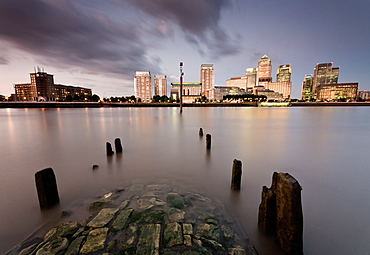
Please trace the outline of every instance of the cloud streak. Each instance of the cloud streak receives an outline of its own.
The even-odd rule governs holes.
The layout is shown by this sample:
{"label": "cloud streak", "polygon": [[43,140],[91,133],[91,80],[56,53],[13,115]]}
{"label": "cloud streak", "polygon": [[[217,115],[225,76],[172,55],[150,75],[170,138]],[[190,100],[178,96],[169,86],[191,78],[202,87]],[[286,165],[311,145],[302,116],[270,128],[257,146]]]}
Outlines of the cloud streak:
{"label": "cloud streak", "polygon": [[[120,11],[122,17],[129,15],[126,7],[131,6],[131,10],[140,11],[156,21],[152,24],[147,18],[143,18],[141,23],[136,23],[123,20],[117,21],[107,13],[89,5],[89,1],[81,2],[77,5],[71,0],[50,1],[46,0],[2,0],[0,4],[0,39],[12,44],[14,47],[32,54],[44,63],[68,69],[68,66],[74,66],[91,73],[104,71],[114,75],[132,77],[135,70],[149,70],[160,73],[160,68],[152,63],[148,53],[150,46],[145,40],[145,36],[157,36],[157,39],[171,35],[171,24],[175,23],[181,28],[187,41],[195,47],[202,54],[228,55],[236,53],[236,48],[229,36],[219,25],[222,9],[230,5],[224,0],[194,0],[184,1],[162,0],[155,1],[131,0],[120,1],[116,0],[107,1]],[[6,59],[2,59],[1,63],[6,64]],[[84,8],[83,4],[91,8]],[[143,29],[145,25],[150,27]],[[209,51],[203,50],[207,47]]]}
{"label": "cloud streak", "polygon": [[[169,20],[178,25],[185,34],[185,39],[197,49],[199,53],[203,55],[208,54],[215,58],[217,56],[232,55],[238,53],[238,46],[236,41],[232,39],[220,25],[221,16],[222,10],[232,5],[232,1],[222,0],[214,0],[210,1],[206,0],[190,0],[184,1],[162,0],[153,1],[139,0],[128,0],[128,2],[135,6],[143,12],[157,19]],[[203,45],[208,50],[207,52],[203,49]]]}
{"label": "cloud streak", "polygon": [[25,0],[13,1],[5,0],[0,2],[0,38],[10,43],[17,48],[30,53],[50,64],[67,67],[68,65],[77,66],[90,72],[104,71],[115,74],[131,76],[138,67],[157,69],[146,58],[146,49],[138,31],[132,24],[116,23],[103,13],[84,13],[67,0],[58,1],[58,5],[38,0],[31,1]]}

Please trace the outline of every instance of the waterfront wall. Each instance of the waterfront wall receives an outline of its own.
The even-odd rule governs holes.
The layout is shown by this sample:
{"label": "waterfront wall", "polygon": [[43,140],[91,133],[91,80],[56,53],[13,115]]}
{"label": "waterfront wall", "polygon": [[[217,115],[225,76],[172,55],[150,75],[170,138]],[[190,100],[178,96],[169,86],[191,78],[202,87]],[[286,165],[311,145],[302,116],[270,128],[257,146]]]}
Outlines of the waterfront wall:
{"label": "waterfront wall", "polygon": [[[112,103],[90,102],[22,102],[0,102],[0,108],[88,108],[111,107],[179,107],[179,103]],[[292,102],[291,105],[293,107],[304,107],[331,106],[329,107],[338,106],[370,106],[370,102]],[[243,103],[184,103],[183,106],[186,107],[256,107],[258,106],[256,102],[245,102]]]}

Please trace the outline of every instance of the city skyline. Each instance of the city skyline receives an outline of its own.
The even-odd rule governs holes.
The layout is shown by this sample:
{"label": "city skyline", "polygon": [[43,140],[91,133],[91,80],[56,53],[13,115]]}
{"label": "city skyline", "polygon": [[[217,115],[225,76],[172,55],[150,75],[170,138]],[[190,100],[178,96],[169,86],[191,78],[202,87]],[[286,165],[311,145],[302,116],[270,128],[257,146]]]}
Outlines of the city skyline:
{"label": "city skyline", "polygon": [[13,84],[24,82],[35,66],[42,66],[50,73],[56,75],[56,83],[78,84],[90,88],[101,97],[133,95],[133,78],[136,70],[150,70],[152,74],[167,75],[168,83],[179,81],[179,61],[184,63],[184,82],[199,80],[199,66],[204,63],[212,63],[214,67],[215,86],[225,85],[228,78],[245,75],[246,68],[254,67],[260,58],[266,54],[273,60],[272,70],[277,70],[279,65],[290,64],[292,68],[292,98],[300,98],[303,79],[306,75],[310,74],[317,63],[328,63],[332,62],[341,67],[340,82],[359,82],[359,90],[370,90],[370,53],[368,49],[370,35],[365,32],[370,23],[370,18],[367,13],[370,8],[369,2],[364,0],[342,3],[333,0],[302,3],[287,0],[284,5],[280,2],[262,1],[251,3],[239,0],[223,1],[196,1],[176,2],[169,0],[148,3],[144,1],[115,0],[101,1],[37,0],[31,2],[23,0],[17,1],[3,0],[0,4],[0,94],[9,95],[14,91]]}

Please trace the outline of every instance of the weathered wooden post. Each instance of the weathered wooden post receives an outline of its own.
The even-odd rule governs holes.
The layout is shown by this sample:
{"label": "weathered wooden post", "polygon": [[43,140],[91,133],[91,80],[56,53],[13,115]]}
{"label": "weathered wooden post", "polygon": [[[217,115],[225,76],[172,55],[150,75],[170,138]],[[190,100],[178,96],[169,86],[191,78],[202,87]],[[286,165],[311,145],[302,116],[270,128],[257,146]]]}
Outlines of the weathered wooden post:
{"label": "weathered wooden post", "polygon": [[201,127],[199,131],[199,136],[203,136],[203,129]]}
{"label": "weathered wooden post", "polygon": [[303,254],[303,216],[301,198],[301,187],[298,181],[294,177],[287,173],[280,173],[274,172],[270,189],[265,186],[263,187],[262,196],[262,200],[259,208],[258,221],[259,228],[263,230],[266,233],[272,233],[276,235],[281,247],[286,254]]}
{"label": "weathered wooden post", "polygon": [[123,149],[120,138],[116,138],[114,142],[115,144],[115,149],[117,153],[119,153],[123,151]]}
{"label": "weathered wooden post", "polygon": [[40,171],[36,172],[35,176],[35,180],[40,207],[43,209],[45,208],[49,208],[58,203],[59,203],[59,198],[56,180],[54,172],[52,168],[47,168]]}
{"label": "weathered wooden post", "polygon": [[206,134],[206,147],[209,151],[211,148],[211,135],[210,134]]}
{"label": "weathered wooden post", "polygon": [[232,172],[231,189],[234,190],[240,190],[241,185],[242,167],[242,163],[240,160],[234,159],[232,168]]}
{"label": "weathered wooden post", "polygon": [[106,151],[108,156],[113,155],[114,154],[111,143],[107,142],[106,143]]}

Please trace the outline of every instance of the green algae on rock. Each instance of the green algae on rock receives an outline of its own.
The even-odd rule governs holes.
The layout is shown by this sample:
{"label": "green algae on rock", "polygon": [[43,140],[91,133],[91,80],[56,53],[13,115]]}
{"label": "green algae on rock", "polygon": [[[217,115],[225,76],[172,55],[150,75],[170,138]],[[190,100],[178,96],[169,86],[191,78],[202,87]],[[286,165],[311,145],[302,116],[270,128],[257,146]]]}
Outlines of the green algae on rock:
{"label": "green algae on rock", "polygon": [[[142,184],[135,184],[118,191],[110,192],[91,204],[90,209],[104,200],[105,205],[115,206],[111,208],[102,208],[83,222],[74,221],[63,223],[53,228],[44,236],[43,241],[36,244],[32,243],[18,251],[17,254],[50,254],[51,250],[55,254],[100,254],[109,255],[150,254],[155,255],[163,254],[167,255],[176,254],[190,255],[195,254],[227,254],[242,255],[257,254],[254,249],[245,238],[239,238],[238,234],[239,226],[228,217],[222,205],[211,199],[199,194],[189,192],[181,193],[165,184],[151,184],[146,186]],[[143,206],[143,201],[152,201],[149,207]]]}

